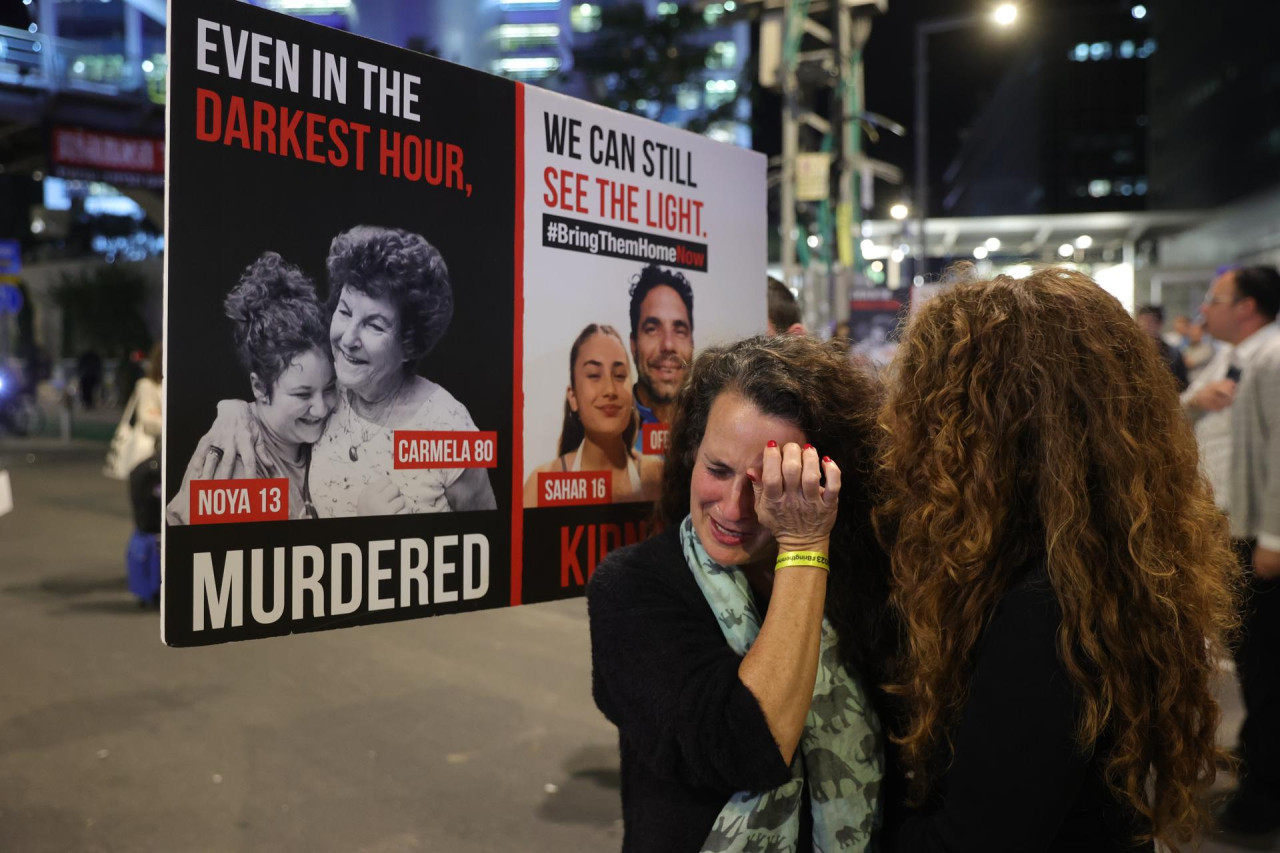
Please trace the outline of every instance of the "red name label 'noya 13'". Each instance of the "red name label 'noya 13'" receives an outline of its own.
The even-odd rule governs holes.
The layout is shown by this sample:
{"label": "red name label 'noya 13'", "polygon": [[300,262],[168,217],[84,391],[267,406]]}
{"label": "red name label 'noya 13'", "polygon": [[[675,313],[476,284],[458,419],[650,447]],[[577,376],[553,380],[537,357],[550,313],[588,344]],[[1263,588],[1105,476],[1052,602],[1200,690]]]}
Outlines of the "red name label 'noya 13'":
{"label": "red name label 'noya 13'", "polygon": [[497,466],[496,451],[497,433],[493,431],[425,431],[395,430],[394,435],[394,469],[493,468]]}
{"label": "red name label 'noya 13'", "polygon": [[202,524],[287,520],[289,516],[289,480],[285,478],[267,479],[213,480],[192,480],[190,486],[190,524]]}

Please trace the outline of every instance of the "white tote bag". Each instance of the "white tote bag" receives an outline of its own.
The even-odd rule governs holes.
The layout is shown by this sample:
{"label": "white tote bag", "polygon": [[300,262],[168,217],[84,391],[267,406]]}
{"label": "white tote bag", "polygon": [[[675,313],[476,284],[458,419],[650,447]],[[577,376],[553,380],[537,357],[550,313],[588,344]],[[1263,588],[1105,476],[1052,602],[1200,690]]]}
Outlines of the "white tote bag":
{"label": "white tote bag", "polygon": [[145,433],[140,424],[134,422],[139,396],[136,387],[127,403],[121,419],[112,438],[103,470],[105,476],[119,480],[127,480],[131,471],[139,464],[154,454],[156,447],[155,437]]}

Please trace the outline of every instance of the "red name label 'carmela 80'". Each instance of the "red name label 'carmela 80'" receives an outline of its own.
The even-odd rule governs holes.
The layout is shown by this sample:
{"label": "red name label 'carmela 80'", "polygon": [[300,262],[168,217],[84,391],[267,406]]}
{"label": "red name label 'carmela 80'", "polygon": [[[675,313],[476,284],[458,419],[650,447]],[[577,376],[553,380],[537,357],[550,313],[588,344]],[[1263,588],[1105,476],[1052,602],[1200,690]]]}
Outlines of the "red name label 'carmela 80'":
{"label": "red name label 'carmela 80'", "polygon": [[538,507],[608,504],[612,502],[612,476],[607,472],[552,472],[538,474]]}
{"label": "red name label 'carmela 80'", "polygon": [[394,469],[476,468],[494,468],[497,464],[497,433],[493,431],[421,431],[395,430],[394,435]]}
{"label": "red name label 'carmela 80'", "polygon": [[190,506],[189,515],[191,524],[206,524],[282,520],[289,519],[289,481],[286,477],[269,479],[227,480],[193,480],[190,484]]}

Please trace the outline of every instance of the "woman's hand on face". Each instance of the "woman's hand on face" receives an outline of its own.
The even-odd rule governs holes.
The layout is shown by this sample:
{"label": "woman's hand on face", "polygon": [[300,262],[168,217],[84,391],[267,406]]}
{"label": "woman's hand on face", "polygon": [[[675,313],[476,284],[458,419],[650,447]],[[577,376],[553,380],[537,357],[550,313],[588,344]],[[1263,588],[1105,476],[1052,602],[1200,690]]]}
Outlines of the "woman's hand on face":
{"label": "woman's hand on face", "polygon": [[225,400],[218,403],[216,418],[209,430],[199,441],[189,463],[186,475],[188,479],[231,479],[239,456],[242,468],[252,476],[259,469],[258,460],[268,458],[259,454],[257,448],[261,440],[257,422],[253,416],[248,403],[241,400]]}
{"label": "woman's hand on face", "polygon": [[[820,455],[811,445],[789,443],[784,446],[773,445],[765,448],[761,475],[750,474],[755,495],[755,510],[760,523],[773,533],[781,551],[827,550],[831,531],[836,519],[842,474],[834,461]],[[821,483],[825,474],[826,484]]]}
{"label": "woman's hand on face", "polygon": [[362,492],[357,501],[357,516],[370,516],[404,514],[408,512],[407,504],[398,487],[386,475],[379,475]]}

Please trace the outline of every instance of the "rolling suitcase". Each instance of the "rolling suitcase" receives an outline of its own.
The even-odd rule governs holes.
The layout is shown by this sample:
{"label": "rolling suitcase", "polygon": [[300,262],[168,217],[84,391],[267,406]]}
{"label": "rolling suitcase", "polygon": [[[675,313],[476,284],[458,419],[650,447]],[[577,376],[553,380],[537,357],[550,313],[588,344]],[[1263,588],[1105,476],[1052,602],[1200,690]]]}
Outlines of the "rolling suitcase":
{"label": "rolling suitcase", "polygon": [[160,463],[158,453],[138,465],[129,474],[129,492],[135,527],[127,546],[126,559],[129,590],[139,599],[141,605],[158,605],[161,583],[159,537],[162,515],[162,504],[160,492]]}

